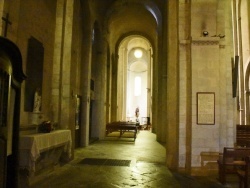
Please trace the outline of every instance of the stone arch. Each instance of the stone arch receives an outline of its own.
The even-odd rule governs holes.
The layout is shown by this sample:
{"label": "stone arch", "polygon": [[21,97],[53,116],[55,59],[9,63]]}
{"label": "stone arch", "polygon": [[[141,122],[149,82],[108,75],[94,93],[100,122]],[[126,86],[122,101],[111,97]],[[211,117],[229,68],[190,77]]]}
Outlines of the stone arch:
{"label": "stone arch", "polygon": [[[127,70],[129,65],[127,64],[131,60],[131,56],[129,59],[129,54],[136,48],[142,48],[147,55],[146,60],[150,63],[146,66],[149,68],[147,74],[148,81],[146,81],[148,86],[146,102],[146,106],[142,112],[144,111],[144,117],[148,117],[152,116],[151,110],[152,98],[152,84],[151,79],[152,81],[151,73],[153,69],[153,61],[156,56],[154,52],[155,50],[153,41],[147,34],[139,32],[128,32],[121,36],[118,40],[116,44],[116,48],[115,53],[117,58],[115,59],[114,66],[116,69],[116,71],[120,71],[116,77],[118,79],[117,82],[113,88],[117,87],[115,92],[113,94],[117,100],[112,102],[118,104],[117,108],[113,108],[113,112],[117,110],[117,118],[125,120],[125,119],[129,118],[128,114],[128,103],[124,103],[127,101],[127,84],[128,79],[127,76],[127,72],[121,71],[121,69]],[[118,91],[123,91],[123,95],[122,93]],[[125,87],[122,90],[121,87]],[[118,68],[123,64],[122,67]],[[130,114],[133,116],[133,113]],[[134,40],[138,40],[137,42]],[[142,41],[144,41],[144,45]],[[131,42],[133,43],[131,46]],[[131,112],[134,110],[130,110]],[[145,62],[145,56],[144,59]],[[122,81],[121,79],[122,76]]]}
{"label": "stone arch", "polygon": [[148,40],[150,44],[151,44],[153,49],[155,50],[156,44],[156,42],[148,35],[144,33],[135,31],[130,31],[132,32],[128,32],[120,36],[116,43],[115,48],[115,53],[117,54],[119,47],[119,46],[124,39],[130,36],[140,36]]}

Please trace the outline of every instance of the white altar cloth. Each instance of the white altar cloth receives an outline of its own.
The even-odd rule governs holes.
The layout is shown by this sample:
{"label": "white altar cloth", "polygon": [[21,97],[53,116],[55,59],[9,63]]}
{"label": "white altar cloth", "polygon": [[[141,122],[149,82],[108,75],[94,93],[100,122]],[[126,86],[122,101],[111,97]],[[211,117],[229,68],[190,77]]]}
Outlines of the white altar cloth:
{"label": "white altar cloth", "polygon": [[29,170],[34,172],[35,170],[35,163],[36,161],[39,157],[41,152],[60,146],[64,146],[64,152],[66,152],[67,153],[69,158],[71,157],[71,146],[72,148],[71,131],[69,130],[56,130],[49,133],[41,133],[26,135],[21,135],[20,137],[19,154],[19,164],[20,168],[25,168]]}

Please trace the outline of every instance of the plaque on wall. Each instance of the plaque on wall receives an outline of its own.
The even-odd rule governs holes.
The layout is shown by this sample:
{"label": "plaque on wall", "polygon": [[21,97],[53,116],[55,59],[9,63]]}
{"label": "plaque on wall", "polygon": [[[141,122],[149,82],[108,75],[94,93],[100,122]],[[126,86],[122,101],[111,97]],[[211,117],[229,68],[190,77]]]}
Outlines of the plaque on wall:
{"label": "plaque on wall", "polygon": [[213,92],[197,92],[197,124],[202,125],[214,125],[215,123],[215,93]]}

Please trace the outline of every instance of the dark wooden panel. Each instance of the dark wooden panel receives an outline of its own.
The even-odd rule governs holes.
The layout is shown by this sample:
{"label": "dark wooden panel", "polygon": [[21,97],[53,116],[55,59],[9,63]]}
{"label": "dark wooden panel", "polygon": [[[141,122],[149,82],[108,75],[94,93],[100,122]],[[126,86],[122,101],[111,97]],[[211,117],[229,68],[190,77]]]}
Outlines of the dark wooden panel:
{"label": "dark wooden panel", "polygon": [[7,115],[8,99],[9,85],[9,81],[10,75],[5,72],[6,71],[0,70],[0,127],[6,127],[7,123]]}
{"label": "dark wooden panel", "polygon": [[43,44],[36,39],[32,37],[31,37],[28,42],[28,46],[27,63],[26,71],[27,77],[25,89],[25,111],[33,112],[33,108],[34,94],[37,88],[40,88],[41,94],[42,92],[43,70],[44,54],[44,49]]}
{"label": "dark wooden panel", "polygon": [[23,74],[22,67],[22,57],[20,51],[16,45],[11,41],[3,37],[0,37],[0,83],[1,87],[0,94],[0,104],[1,110],[0,139],[0,173],[1,179],[0,186],[10,188],[18,188],[18,160],[19,134],[20,110],[21,82],[27,77]]}
{"label": "dark wooden panel", "polygon": [[0,187],[3,187],[4,188],[6,184],[6,154],[7,156],[6,152],[7,144],[6,146],[6,141],[2,138],[0,138]]}

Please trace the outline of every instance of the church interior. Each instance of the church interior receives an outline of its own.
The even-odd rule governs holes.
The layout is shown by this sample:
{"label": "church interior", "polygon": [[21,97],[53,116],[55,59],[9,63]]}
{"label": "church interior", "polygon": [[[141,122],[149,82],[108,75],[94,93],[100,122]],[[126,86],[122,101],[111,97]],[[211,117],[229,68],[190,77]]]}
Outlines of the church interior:
{"label": "church interior", "polygon": [[[31,179],[36,177],[37,171],[43,171],[47,164],[54,164],[61,160],[66,164],[77,158],[76,150],[89,148],[93,143],[107,139],[107,124],[113,122],[124,122],[135,128],[134,143],[139,142],[140,136],[146,132],[155,135],[155,140],[163,146],[165,168],[173,172],[182,172],[191,176],[203,172],[204,176],[212,172],[219,175],[218,160],[226,147],[238,147],[240,138],[238,129],[239,125],[250,126],[249,78],[250,74],[250,2],[245,0],[94,0],[0,0],[0,152],[0,187],[18,187],[20,173],[25,171]],[[245,142],[250,144],[250,137]]]}

